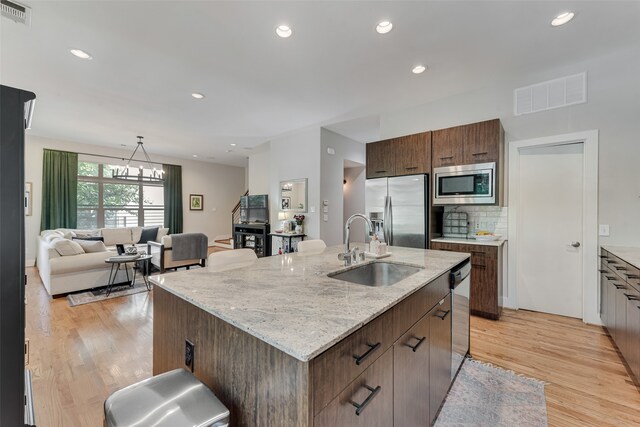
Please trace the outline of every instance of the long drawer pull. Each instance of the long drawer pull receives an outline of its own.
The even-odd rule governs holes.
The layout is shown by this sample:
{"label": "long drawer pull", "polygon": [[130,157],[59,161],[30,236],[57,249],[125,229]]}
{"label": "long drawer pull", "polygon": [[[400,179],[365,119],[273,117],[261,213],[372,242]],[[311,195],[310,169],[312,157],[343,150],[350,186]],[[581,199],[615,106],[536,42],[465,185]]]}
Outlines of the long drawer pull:
{"label": "long drawer pull", "polygon": [[619,265],[614,265],[613,267],[617,270],[625,270],[626,272],[626,267]]}
{"label": "long drawer pull", "polygon": [[435,316],[443,320],[447,317],[450,312],[450,310],[445,310],[447,311],[442,311],[443,314],[441,315],[436,314]]}
{"label": "long drawer pull", "polygon": [[616,289],[620,290],[621,289],[626,289],[626,287],[625,286],[614,283],[613,284],[616,288]]}
{"label": "long drawer pull", "polygon": [[640,278],[640,276],[633,274],[625,274],[625,276],[629,279],[636,279]]}
{"label": "long drawer pull", "polygon": [[605,275],[605,278],[609,280],[615,280],[615,278],[616,277],[612,276]]}
{"label": "long drawer pull", "polygon": [[476,255],[485,256],[485,253],[483,252],[476,251],[472,251],[469,253]]}
{"label": "long drawer pull", "polygon": [[412,349],[413,352],[416,352],[418,348],[419,348],[426,339],[426,336],[421,338],[414,337],[412,338],[418,340],[418,342],[413,346],[407,343],[404,345]]}
{"label": "long drawer pull", "polygon": [[606,255],[599,255],[600,258],[606,259],[609,257]]}
{"label": "long drawer pull", "polygon": [[418,167],[405,167],[406,170],[413,170],[418,169]]}
{"label": "long drawer pull", "polygon": [[376,170],[375,173],[384,173],[388,171],[385,170]]}
{"label": "long drawer pull", "polygon": [[472,156],[479,156],[486,155],[489,153],[487,152],[480,152],[478,153],[473,153]]}
{"label": "long drawer pull", "polygon": [[472,264],[472,268],[485,269],[486,269],[486,266],[484,265],[476,264]]}
{"label": "long drawer pull", "polygon": [[638,296],[628,294],[624,294],[625,297],[630,301],[640,301],[640,297],[639,299]]}
{"label": "long drawer pull", "polygon": [[440,157],[441,160],[452,159],[453,159],[453,156],[448,156],[444,157]]}
{"label": "long drawer pull", "polygon": [[366,352],[359,356],[357,355],[353,355],[354,360],[355,358],[356,365],[360,365],[362,363],[381,346],[381,342],[377,342],[377,343],[373,345],[369,344],[366,344],[369,348]]}
{"label": "long drawer pull", "polygon": [[357,416],[361,416],[360,415],[371,401],[372,401],[381,390],[381,386],[376,386],[378,387],[373,388],[367,385],[363,386],[370,391],[369,395],[361,404],[351,401],[351,404],[357,408],[355,412]]}

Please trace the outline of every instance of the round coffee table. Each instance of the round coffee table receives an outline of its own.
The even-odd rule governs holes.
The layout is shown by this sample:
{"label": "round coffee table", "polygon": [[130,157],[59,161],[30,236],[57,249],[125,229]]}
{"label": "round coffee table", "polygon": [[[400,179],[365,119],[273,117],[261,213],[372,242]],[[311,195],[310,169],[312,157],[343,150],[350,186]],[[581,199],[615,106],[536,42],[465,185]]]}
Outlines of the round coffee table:
{"label": "round coffee table", "polygon": [[[106,264],[111,264],[111,267],[106,296],[109,296],[115,283],[117,276],[117,274],[123,264],[127,277],[127,281],[130,281],[129,286],[132,287],[135,285],[136,272],[140,270],[144,282],[149,292],[151,289],[150,283],[148,279],[149,261],[152,257],[151,255],[120,255],[105,259]],[[132,263],[131,267],[133,276],[134,277],[130,278],[127,264]]]}
{"label": "round coffee table", "polygon": [[131,283],[131,287],[135,285],[136,272],[139,271],[143,279],[143,281],[149,292],[151,289],[151,285],[149,279],[148,279],[150,267],[150,261],[152,257],[151,255],[142,255],[136,259],[133,267],[134,275]]}

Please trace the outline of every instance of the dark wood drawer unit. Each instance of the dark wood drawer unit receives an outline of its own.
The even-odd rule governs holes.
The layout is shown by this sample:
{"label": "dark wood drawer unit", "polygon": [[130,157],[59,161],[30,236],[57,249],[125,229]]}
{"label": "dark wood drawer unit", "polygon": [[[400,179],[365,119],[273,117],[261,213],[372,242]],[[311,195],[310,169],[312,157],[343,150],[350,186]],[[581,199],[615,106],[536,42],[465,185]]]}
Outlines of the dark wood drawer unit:
{"label": "dark wood drawer unit", "polygon": [[392,346],[394,339],[392,335],[393,325],[393,312],[389,310],[326,351],[319,356],[313,361],[314,407],[315,415],[323,410],[335,396],[349,384],[388,349]]}
{"label": "dark wood drawer unit", "polygon": [[409,175],[430,173],[431,169],[431,132],[425,132],[397,138],[393,140],[393,145],[395,157],[395,175]]}
{"label": "dark wood drawer unit", "polygon": [[314,427],[387,427],[393,425],[394,411],[393,368],[394,370],[393,350],[389,349],[350,384],[315,417]]}
{"label": "dark wood drawer unit", "polygon": [[451,381],[451,353],[452,349],[451,322],[451,294],[449,294],[434,307],[428,314],[429,318],[430,331],[429,380],[430,384],[429,389],[429,410],[431,421],[433,422],[438,413],[448,391]]}
{"label": "dark wood drawer unit", "polygon": [[450,292],[449,285],[449,278],[447,273],[434,280],[430,285],[422,288],[393,308],[393,333],[394,341],[398,339],[427,312]]}
{"label": "dark wood drawer unit", "polygon": [[637,384],[640,384],[640,269],[626,262],[608,251],[601,249],[600,258],[600,315],[604,326],[615,343],[627,364]]}
{"label": "dark wood drawer unit", "polygon": [[468,244],[436,242],[431,242],[431,249],[470,253],[472,266],[471,275],[470,308],[471,314],[495,320],[498,320],[502,312],[503,281],[502,274],[502,247],[488,246]]}
{"label": "dark wood drawer unit", "polygon": [[396,165],[395,154],[395,139],[390,139],[382,141],[366,144],[366,175],[367,179],[374,178],[394,176],[396,173],[395,169]]}

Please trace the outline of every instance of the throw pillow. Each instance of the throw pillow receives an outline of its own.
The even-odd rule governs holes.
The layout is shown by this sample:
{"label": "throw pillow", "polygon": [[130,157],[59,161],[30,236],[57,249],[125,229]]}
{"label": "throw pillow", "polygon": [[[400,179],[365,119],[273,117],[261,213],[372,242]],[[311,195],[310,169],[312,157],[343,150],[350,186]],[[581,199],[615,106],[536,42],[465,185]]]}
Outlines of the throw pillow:
{"label": "throw pillow", "polygon": [[70,256],[77,255],[85,253],[82,247],[76,242],[71,240],[65,239],[56,239],[53,244],[56,251],[62,256]]}
{"label": "throw pillow", "polygon": [[145,244],[149,241],[156,241],[156,238],[158,233],[159,227],[152,227],[148,228],[143,228],[140,239],[137,243]]}
{"label": "throw pillow", "polygon": [[108,251],[102,240],[90,240],[74,239],[76,243],[77,243],[81,246],[85,253],[89,253],[106,252]]}
{"label": "throw pillow", "polygon": [[74,236],[76,237],[72,237],[71,240],[86,241],[97,241],[104,242],[104,238],[101,236],[92,236],[80,237]]}

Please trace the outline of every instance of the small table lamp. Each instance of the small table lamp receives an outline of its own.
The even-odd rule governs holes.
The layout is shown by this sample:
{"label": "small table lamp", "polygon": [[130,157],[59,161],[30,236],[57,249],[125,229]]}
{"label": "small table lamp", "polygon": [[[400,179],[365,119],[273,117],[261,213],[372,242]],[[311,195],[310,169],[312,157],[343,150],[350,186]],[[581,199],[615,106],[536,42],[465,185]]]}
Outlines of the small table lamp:
{"label": "small table lamp", "polygon": [[278,220],[281,221],[282,221],[281,226],[280,228],[284,231],[282,232],[288,232],[288,229],[285,228],[287,224],[287,216],[286,212],[280,211],[278,214]]}

